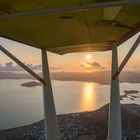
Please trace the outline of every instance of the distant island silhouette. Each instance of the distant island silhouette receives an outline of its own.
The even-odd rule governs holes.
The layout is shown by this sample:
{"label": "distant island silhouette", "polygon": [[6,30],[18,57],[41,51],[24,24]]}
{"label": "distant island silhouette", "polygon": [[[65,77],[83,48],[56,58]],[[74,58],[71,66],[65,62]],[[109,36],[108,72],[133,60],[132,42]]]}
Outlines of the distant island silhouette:
{"label": "distant island silhouette", "polygon": [[123,100],[124,98],[128,98],[132,100],[135,100],[136,98],[140,98],[140,96],[136,95],[140,92],[137,90],[124,90],[124,92],[125,94],[120,96],[120,99]]}
{"label": "distant island silhouette", "polygon": [[[83,72],[55,72],[51,73],[51,78],[52,80],[69,81],[80,81],[91,82],[95,82],[101,84],[110,84],[111,79],[111,75],[110,71],[101,71],[99,72],[93,72],[89,73]],[[120,82],[139,83],[140,83],[140,72],[138,73],[139,72],[124,71],[126,72],[122,72],[120,76]],[[31,75],[24,73],[20,73],[4,72],[0,72],[0,79],[30,79],[34,80],[34,79]],[[41,75],[41,73],[38,74]]]}
{"label": "distant island silhouette", "polygon": [[21,84],[21,86],[26,87],[32,87],[39,86],[43,85],[39,82],[33,81],[29,81],[31,82],[28,82]]}

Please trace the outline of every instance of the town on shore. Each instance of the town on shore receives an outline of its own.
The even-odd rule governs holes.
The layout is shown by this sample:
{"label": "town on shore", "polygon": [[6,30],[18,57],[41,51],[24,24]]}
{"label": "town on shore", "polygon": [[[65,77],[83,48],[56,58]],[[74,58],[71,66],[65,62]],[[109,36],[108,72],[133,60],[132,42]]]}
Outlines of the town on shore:
{"label": "town on shore", "polygon": [[[105,140],[107,139],[107,135],[108,117],[109,104],[108,104],[95,111],[76,113],[66,114],[62,114],[57,116],[59,125],[61,140]],[[121,105],[122,115],[122,126],[123,140],[140,140],[140,105],[134,104],[123,104]],[[34,123],[30,125],[12,129],[0,131],[0,140],[45,140],[44,122],[42,119],[41,121]]]}

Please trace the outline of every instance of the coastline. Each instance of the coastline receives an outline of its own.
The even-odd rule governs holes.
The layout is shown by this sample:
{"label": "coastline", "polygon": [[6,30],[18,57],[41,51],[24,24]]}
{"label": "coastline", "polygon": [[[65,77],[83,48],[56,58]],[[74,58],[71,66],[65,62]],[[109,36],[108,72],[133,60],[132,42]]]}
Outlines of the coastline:
{"label": "coastline", "polygon": [[[99,71],[97,72],[88,72],[90,73],[82,72],[53,72],[50,74],[51,78],[51,80],[68,81],[73,81],[90,82],[94,82],[98,83],[102,85],[106,85],[110,84],[110,75],[111,75],[110,71]],[[120,77],[120,81],[121,83],[125,82],[132,83],[140,83],[140,73],[138,72],[129,71],[125,71],[121,73]],[[5,72],[0,72],[0,79],[24,79],[35,80],[31,75],[24,73]],[[39,73],[37,73],[41,76],[43,74]]]}
{"label": "coastline", "polygon": [[[106,139],[107,135],[108,112],[108,110],[109,104],[108,106],[108,104],[95,111],[65,114],[57,115],[60,129],[61,136],[61,140],[90,140],[91,137],[94,140],[102,140]],[[122,120],[123,136],[123,140],[127,139],[128,140],[138,140],[140,137],[140,105],[134,104],[123,104],[122,106],[121,104],[122,114]],[[33,138],[36,139],[42,139],[44,140],[44,129],[43,120],[40,121],[26,126],[11,129],[7,130],[0,131],[0,138],[1,140],[5,140],[8,138],[12,140],[16,140],[16,139],[20,140]]]}

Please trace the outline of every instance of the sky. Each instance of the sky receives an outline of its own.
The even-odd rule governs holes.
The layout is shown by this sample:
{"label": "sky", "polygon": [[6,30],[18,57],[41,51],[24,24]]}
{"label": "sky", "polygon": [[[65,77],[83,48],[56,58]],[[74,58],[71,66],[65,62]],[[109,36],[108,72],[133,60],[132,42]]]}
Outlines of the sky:
{"label": "sky", "polygon": [[[49,52],[48,51],[48,56],[50,71],[53,72],[62,72],[60,71],[67,72],[87,72],[102,71],[106,71],[110,70],[111,66],[111,51],[108,51],[104,52],[95,52],[75,53],[67,54],[63,55],[59,55]],[[26,64],[31,68],[36,71],[40,71],[41,69],[41,51],[38,49],[19,43],[9,40],[2,38],[0,38],[0,45],[1,45],[13,54],[20,60]],[[4,54],[0,51],[0,71],[14,71],[12,72],[19,71],[23,71],[19,66]],[[139,45],[129,61],[124,70],[131,71],[140,71],[140,45]],[[140,33],[138,33],[130,39],[118,47],[119,65],[126,55]]]}

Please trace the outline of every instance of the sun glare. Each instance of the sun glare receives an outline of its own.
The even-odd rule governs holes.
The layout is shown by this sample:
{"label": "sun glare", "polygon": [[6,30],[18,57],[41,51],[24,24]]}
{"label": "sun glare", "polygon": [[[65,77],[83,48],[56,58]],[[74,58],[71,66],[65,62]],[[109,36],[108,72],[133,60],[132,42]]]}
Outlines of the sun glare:
{"label": "sun glare", "polygon": [[92,109],[96,109],[97,105],[96,100],[97,102],[96,96],[97,92],[96,94],[96,88],[95,90],[96,86],[94,83],[84,83],[83,88],[82,94],[81,97],[81,105],[80,103],[81,110],[86,111],[91,111]]}
{"label": "sun glare", "polygon": [[89,61],[92,59],[92,55],[91,54],[87,54],[86,56],[85,54],[85,58],[88,62]]}
{"label": "sun glare", "polygon": [[87,95],[91,96],[93,94],[94,90],[93,91],[94,85],[91,83],[86,83],[84,89],[84,91]]}

